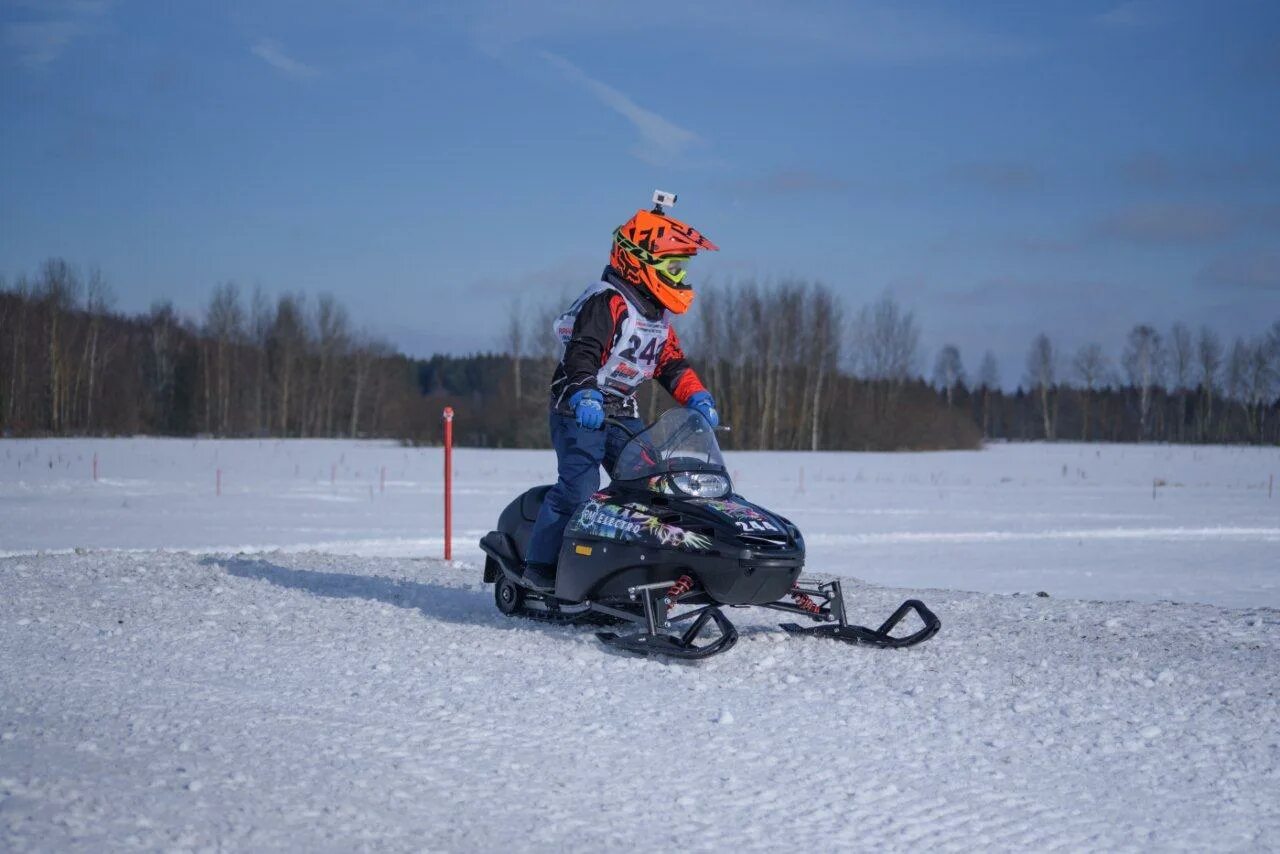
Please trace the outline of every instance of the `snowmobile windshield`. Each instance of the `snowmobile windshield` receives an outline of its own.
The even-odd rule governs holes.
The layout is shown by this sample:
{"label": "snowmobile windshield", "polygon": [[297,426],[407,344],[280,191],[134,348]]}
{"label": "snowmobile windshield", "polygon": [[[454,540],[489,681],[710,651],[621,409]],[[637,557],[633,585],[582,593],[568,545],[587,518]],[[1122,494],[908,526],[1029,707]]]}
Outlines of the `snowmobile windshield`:
{"label": "snowmobile windshield", "polygon": [[725,464],[712,427],[700,413],[693,409],[675,408],[664,412],[654,423],[631,439],[622,449],[610,475],[615,480],[633,480],[676,472],[726,472]]}

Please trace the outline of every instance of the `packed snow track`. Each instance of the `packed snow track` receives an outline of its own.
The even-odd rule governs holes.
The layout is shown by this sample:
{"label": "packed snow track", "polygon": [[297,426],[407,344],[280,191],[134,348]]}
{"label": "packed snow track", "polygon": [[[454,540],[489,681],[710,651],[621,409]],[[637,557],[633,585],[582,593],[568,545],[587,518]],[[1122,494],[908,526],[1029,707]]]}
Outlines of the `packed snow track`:
{"label": "packed snow track", "polygon": [[893,589],[847,582],[852,616],[874,622],[908,595],[923,595],[944,621],[943,633],[912,651],[879,651],[786,636],[765,613],[734,611],[742,641],[723,657],[687,666],[608,653],[589,630],[502,618],[473,564],[301,552],[245,555],[88,551],[0,558],[0,850],[731,850],[796,849],[1273,850],[1280,845],[1280,668],[1276,668],[1280,618],[1277,611]]}

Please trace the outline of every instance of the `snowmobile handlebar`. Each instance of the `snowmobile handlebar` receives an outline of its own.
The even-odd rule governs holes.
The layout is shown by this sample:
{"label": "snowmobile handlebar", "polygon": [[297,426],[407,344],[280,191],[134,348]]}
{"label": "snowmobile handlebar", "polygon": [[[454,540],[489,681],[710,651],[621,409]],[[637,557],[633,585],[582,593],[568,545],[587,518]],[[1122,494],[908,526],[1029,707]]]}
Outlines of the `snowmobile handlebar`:
{"label": "snowmobile handlebar", "polygon": [[631,430],[623,420],[611,417],[607,417],[604,421],[605,426],[610,427],[616,427],[622,430],[627,435],[628,439],[634,438],[638,433]]}
{"label": "snowmobile handlebar", "polygon": [[[604,422],[604,426],[610,426],[619,428],[627,435],[628,439],[633,439],[651,425],[648,425],[637,432],[633,432],[624,421],[611,417],[607,417]],[[727,433],[731,431],[731,427],[723,424],[713,428],[717,432],[722,432]]]}

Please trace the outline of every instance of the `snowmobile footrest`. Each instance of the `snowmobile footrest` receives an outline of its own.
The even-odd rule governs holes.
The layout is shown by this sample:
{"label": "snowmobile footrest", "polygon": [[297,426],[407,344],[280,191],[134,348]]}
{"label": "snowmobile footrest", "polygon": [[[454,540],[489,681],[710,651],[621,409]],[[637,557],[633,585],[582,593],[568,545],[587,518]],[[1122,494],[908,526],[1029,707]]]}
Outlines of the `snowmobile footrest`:
{"label": "snowmobile footrest", "polygon": [[[703,611],[682,635],[640,633],[632,635],[621,635],[611,632],[597,632],[597,638],[607,645],[632,653],[648,656],[664,655],[684,659],[702,659],[724,652],[731,648],[738,640],[737,630],[718,608],[710,607]],[[694,642],[708,621],[713,621],[720,633],[719,638],[699,646]]]}
{"label": "snowmobile footrest", "polygon": [[[886,648],[901,648],[913,646],[929,639],[940,630],[940,622],[936,615],[919,600],[912,599],[904,602],[878,629],[849,625],[824,625],[805,627],[793,623],[781,624],[781,628],[790,633],[827,637],[848,643]],[[922,628],[909,635],[895,637],[889,633],[912,610],[918,615],[924,624]]]}

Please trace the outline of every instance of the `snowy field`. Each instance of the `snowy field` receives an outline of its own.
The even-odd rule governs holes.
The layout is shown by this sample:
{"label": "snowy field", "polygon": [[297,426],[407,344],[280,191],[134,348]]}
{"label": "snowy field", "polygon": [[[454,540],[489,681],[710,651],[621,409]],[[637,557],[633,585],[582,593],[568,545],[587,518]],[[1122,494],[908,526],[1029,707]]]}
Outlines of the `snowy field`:
{"label": "snowy field", "polygon": [[766,613],[732,611],[743,639],[726,655],[693,665],[639,660],[603,651],[589,631],[505,620],[480,582],[476,541],[513,494],[551,474],[550,452],[458,451],[455,562],[440,562],[440,452],[371,442],[130,440],[34,441],[0,441],[0,850],[730,850],[734,849],[1275,850],[1280,846],[1280,491],[1277,449],[1022,445],[946,454],[729,454],[740,492],[790,517],[806,532],[814,572],[847,576],[851,612],[873,623],[909,594],[923,597],[944,621],[940,635],[913,651],[876,651],[783,635]]}
{"label": "snowy field", "polygon": [[[995,446],[986,451],[918,454],[730,453],[728,459],[738,492],[791,518],[805,532],[811,569],[890,585],[1117,600],[1199,602],[1231,606],[1280,605],[1280,449],[1019,444]],[[0,441],[0,556],[87,549],[183,549],[201,552],[318,551],[372,557],[441,556],[441,451],[378,442],[138,440]],[[493,525],[501,508],[525,487],[555,478],[552,452],[464,450],[455,453],[455,556],[465,562],[481,560],[477,540]],[[96,454],[99,480],[91,479]]]}

